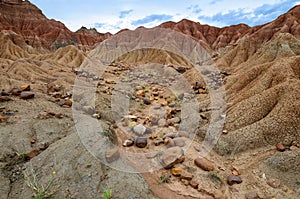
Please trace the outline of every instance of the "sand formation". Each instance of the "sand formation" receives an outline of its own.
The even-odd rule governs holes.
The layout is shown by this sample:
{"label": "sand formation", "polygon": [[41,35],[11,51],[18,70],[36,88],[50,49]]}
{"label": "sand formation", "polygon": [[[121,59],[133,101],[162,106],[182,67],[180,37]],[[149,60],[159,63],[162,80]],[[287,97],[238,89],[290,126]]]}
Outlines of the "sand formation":
{"label": "sand formation", "polygon": [[[242,24],[221,28],[204,25],[187,20],[163,23],[158,27],[177,31],[192,37],[206,49],[212,60],[205,60],[198,66],[203,68],[202,76],[188,60],[171,52],[153,49],[134,50],[119,57],[107,66],[102,77],[95,77],[79,69],[84,60],[97,52],[96,46],[104,40],[113,36],[109,33],[102,34],[93,29],[82,28],[74,33],[69,30],[61,22],[47,19],[39,9],[28,1],[13,1],[1,0],[0,5],[0,86],[9,96],[3,92],[0,102],[0,188],[0,198],[29,198],[35,193],[28,185],[28,176],[33,168],[41,184],[46,184],[53,176],[55,185],[52,190],[57,189],[54,198],[99,198],[105,189],[112,189],[114,198],[168,198],[171,194],[172,198],[298,198],[300,194],[299,184],[300,180],[300,92],[300,6],[295,7],[272,22],[260,26],[252,27]],[[74,102],[78,96],[72,96],[76,76],[97,83],[95,107],[86,106],[83,110],[87,116],[101,123],[108,137],[118,145],[121,149],[139,153],[162,148],[169,151],[162,155],[165,168],[151,173],[137,174],[124,173],[107,167],[88,152],[77,135],[71,107],[79,109]],[[214,86],[223,85],[226,91],[226,118],[223,132],[214,149],[207,157],[208,161],[197,159],[199,150],[209,126],[212,112],[215,107],[211,107],[210,89],[203,79],[204,75],[215,79]],[[199,105],[199,127],[195,129],[196,137],[192,142],[190,137],[178,132],[178,126],[183,118],[181,114],[180,98],[167,89],[168,84],[174,82],[179,75],[186,78]],[[110,114],[112,94],[118,90],[117,82],[121,80],[127,82],[133,89],[130,95],[131,115],[124,117],[120,123],[114,122]],[[161,64],[178,72],[178,76],[171,77],[167,75],[158,78],[150,72],[143,76],[137,66],[150,63]],[[150,111],[152,106],[169,111],[166,118],[154,122]],[[184,147],[187,143],[191,143],[190,149],[181,157],[173,161],[169,153],[181,153],[180,147]],[[34,98],[25,100],[17,92],[34,92]],[[122,133],[122,128],[132,131],[132,137]],[[146,85],[139,85],[138,78],[145,78]],[[210,70],[212,63],[218,66],[219,71]],[[115,153],[111,151],[110,157],[115,161]],[[161,80],[166,80],[160,85],[152,85]],[[144,139],[137,139],[142,136],[147,138],[147,145]],[[124,34],[127,30],[123,30],[116,34]]]}

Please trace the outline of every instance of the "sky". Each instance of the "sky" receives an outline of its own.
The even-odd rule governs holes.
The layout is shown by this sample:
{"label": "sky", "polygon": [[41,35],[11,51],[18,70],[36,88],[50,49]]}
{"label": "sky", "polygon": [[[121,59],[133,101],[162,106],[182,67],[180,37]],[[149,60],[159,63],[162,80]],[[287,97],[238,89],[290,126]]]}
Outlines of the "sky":
{"label": "sky", "polygon": [[63,22],[70,30],[75,31],[84,26],[88,28],[95,28],[102,33],[108,32],[115,33],[122,29],[127,28],[132,30],[140,26],[150,28],[167,21],[173,21],[177,22],[185,18],[203,24],[208,24],[214,26],[221,27],[243,23],[247,24],[250,26],[260,25],[275,20],[277,17],[286,12],[294,6],[300,4],[300,0],[209,0],[133,0],[58,0],[29,0],[40,8],[49,19],[54,19]]}

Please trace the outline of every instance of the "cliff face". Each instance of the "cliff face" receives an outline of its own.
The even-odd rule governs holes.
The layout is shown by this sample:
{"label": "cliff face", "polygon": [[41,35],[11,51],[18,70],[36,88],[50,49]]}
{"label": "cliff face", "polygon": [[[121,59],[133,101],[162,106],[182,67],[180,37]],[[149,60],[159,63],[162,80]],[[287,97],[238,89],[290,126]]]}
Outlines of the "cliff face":
{"label": "cliff face", "polygon": [[[84,27],[75,32],[70,31],[63,23],[52,19],[47,19],[41,10],[27,0],[0,0],[0,32],[10,35],[14,42],[20,46],[24,46],[29,45],[35,48],[44,48],[54,50],[60,47],[72,44],[77,46],[83,50],[91,50],[98,44],[112,35],[109,33],[98,33],[96,29],[88,29]],[[256,46],[271,39],[275,35],[282,33],[290,33],[296,37],[300,36],[299,20],[300,14],[300,6],[296,6],[285,14],[282,15],[272,22],[260,26],[250,27],[244,24],[239,24],[221,28],[202,24],[185,19],[182,20],[177,23],[173,22],[165,22],[157,27],[171,29],[191,36],[199,40],[203,44],[213,50],[217,50],[231,45],[235,45],[241,38],[247,37],[251,37]],[[22,37],[16,37],[15,33],[20,36]],[[121,32],[126,31],[126,29],[119,31]]]}
{"label": "cliff face", "polygon": [[19,45],[24,45],[24,42],[27,44],[37,48],[55,49],[59,47],[68,45],[69,44],[73,44],[84,50],[88,50],[94,47],[98,43],[110,36],[109,32],[108,34],[103,34],[86,31],[71,32],[64,24],[58,21],[52,19],[50,20],[45,17],[42,11],[28,1],[18,0],[2,0],[0,3],[0,30],[4,30],[8,34],[17,34],[21,35],[25,41],[17,41]]}
{"label": "cliff face", "polygon": [[207,25],[203,25],[198,22],[195,22],[185,19],[177,23],[173,22],[166,22],[158,26],[162,28],[168,28],[191,36],[196,38],[196,39],[204,41],[214,50],[225,47],[229,45],[235,44],[242,38],[246,36],[251,38],[256,43],[262,43],[268,41],[275,35],[282,33],[290,33],[296,37],[300,37],[300,28],[299,24],[300,14],[300,6],[296,6],[286,13],[280,16],[275,20],[269,23],[260,26],[250,27],[245,24],[241,24],[229,26],[221,28],[211,26]]}

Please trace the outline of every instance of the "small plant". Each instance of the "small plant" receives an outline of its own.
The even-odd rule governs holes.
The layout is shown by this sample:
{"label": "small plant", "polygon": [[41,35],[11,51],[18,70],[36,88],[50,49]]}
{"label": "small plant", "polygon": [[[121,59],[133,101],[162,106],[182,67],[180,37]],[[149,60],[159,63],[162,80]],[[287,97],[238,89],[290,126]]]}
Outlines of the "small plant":
{"label": "small plant", "polygon": [[110,189],[105,189],[103,195],[102,194],[102,199],[110,199],[112,196],[112,190]]}
{"label": "small plant", "polygon": [[53,185],[55,178],[53,177],[47,182],[46,186],[43,186],[39,181],[37,178],[36,174],[31,169],[31,175],[30,175],[26,172],[24,172],[25,183],[26,183],[29,188],[30,188],[35,192],[34,195],[33,199],[48,199],[53,198],[57,191],[59,190],[60,186],[58,186],[54,187]]}
{"label": "small plant", "polygon": [[219,174],[214,171],[210,171],[209,173],[210,177],[212,177],[213,180],[217,182],[222,183],[222,178]]}
{"label": "small plant", "polygon": [[105,131],[104,131],[100,133],[103,137],[108,137],[109,135],[109,133]]}
{"label": "small plant", "polygon": [[160,176],[158,182],[158,184],[167,183],[171,182],[170,181],[170,175],[166,174],[164,174]]}
{"label": "small plant", "polygon": [[28,155],[28,153],[27,152],[23,152],[19,153],[16,152],[17,156],[22,159],[25,159]]}

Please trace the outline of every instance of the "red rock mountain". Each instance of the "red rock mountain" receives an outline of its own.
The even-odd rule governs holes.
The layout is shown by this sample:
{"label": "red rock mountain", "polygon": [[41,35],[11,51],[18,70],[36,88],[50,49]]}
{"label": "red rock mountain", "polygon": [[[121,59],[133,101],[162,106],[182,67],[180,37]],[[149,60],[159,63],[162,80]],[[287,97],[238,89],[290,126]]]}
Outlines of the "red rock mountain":
{"label": "red rock mountain", "polygon": [[254,27],[250,27],[244,24],[233,25],[221,28],[216,27],[207,25],[203,25],[198,22],[195,22],[185,19],[182,20],[177,23],[173,22],[166,22],[158,26],[162,28],[167,28],[189,35],[194,37],[205,42],[210,45],[212,49],[216,50],[220,48],[228,46],[230,44],[234,44],[243,37],[248,36],[252,37],[255,43],[262,43],[271,39],[274,35],[278,35],[280,33],[290,33],[296,37],[300,37],[300,6],[296,6],[290,10],[286,13],[280,16],[275,20],[266,24]]}
{"label": "red rock mountain", "polygon": [[[21,46],[29,45],[35,47],[42,47],[48,49],[54,49],[71,44],[78,46],[81,50],[88,50],[93,49],[99,43],[112,35],[109,33],[102,34],[93,29],[88,29],[84,27],[75,32],[70,31],[63,23],[52,19],[47,19],[41,10],[27,0],[0,0],[0,30],[10,36],[14,42]],[[299,24],[300,12],[300,6],[296,6],[288,12],[282,15],[272,22],[260,26],[250,27],[244,24],[233,25],[221,28],[202,24],[185,19],[178,22],[165,22],[158,26],[158,27],[171,29],[191,36],[197,39],[212,50],[217,50],[228,46],[237,44],[242,38],[246,38],[247,42],[253,46],[249,48],[247,53],[253,54],[262,43],[270,40],[275,35],[282,33],[290,33],[297,37],[300,37],[300,28]],[[119,33],[128,30],[124,29],[119,31]]]}
{"label": "red rock mountain", "polygon": [[58,21],[52,19],[50,20],[45,17],[41,10],[27,0],[0,0],[0,8],[1,12],[0,17],[0,30],[4,30],[14,38],[16,38],[14,34],[15,33],[23,36],[24,41],[19,39],[15,42],[21,45],[25,45],[24,42],[34,47],[43,47],[49,49],[53,49],[70,44],[76,44],[80,49],[87,50],[93,48],[97,44],[107,38],[111,35],[110,33],[102,34],[94,30],[90,30],[83,28],[76,32],[72,32],[62,23]]}

